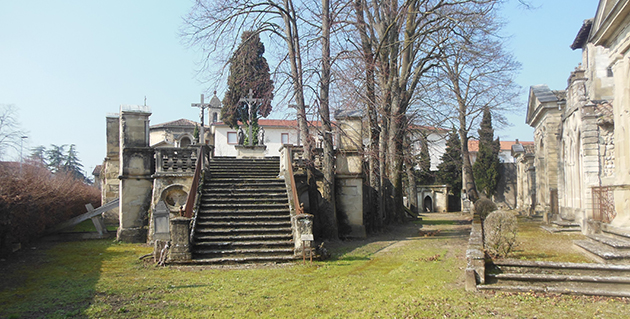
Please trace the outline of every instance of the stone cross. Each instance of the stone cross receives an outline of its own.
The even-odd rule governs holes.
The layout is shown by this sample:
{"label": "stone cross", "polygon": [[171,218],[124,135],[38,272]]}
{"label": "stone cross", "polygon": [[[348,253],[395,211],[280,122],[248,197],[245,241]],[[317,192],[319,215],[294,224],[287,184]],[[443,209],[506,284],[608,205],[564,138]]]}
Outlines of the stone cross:
{"label": "stone cross", "polygon": [[258,98],[254,98],[253,95],[254,95],[252,89],[249,89],[249,92],[248,97],[239,99],[239,102],[246,103],[248,107],[249,121],[249,130],[248,134],[249,140],[249,146],[253,146],[252,122],[253,116],[253,104],[257,103],[261,103],[265,100],[264,99]]}
{"label": "stone cross", "polygon": [[209,107],[210,107],[210,103],[204,103],[204,94],[201,94],[201,103],[192,103],[191,106],[200,108],[200,115],[201,127],[199,133],[199,142],[204,145],[204,134],[205,136],[204,129],[204,117],[205,109]]}

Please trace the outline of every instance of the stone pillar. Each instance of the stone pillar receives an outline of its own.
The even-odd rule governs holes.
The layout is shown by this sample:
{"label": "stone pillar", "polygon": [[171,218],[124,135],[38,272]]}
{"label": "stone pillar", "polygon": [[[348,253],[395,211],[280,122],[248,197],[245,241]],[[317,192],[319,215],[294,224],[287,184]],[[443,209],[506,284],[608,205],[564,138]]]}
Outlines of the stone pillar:
{"label": "stone pillar", "polygon": [[611,224],[618,227],[630,227],[630,79],[630,55],[626,52],[623,56],[620,54],[614,55],[611,63],[614,76],[614,100],[613,104],[614,122],[615,167],[615,184],[613,196],[617,215]]}
{"label": "stone pillar", "polygon": [[346,218],[351,229],[349,237],[362,238],[366,238],[366,231],[363,219],[363,174],[362,170],[363,158],[361,154],[362,148],[362,113],[355,111],[336,113],[335,117],[338,122],[340,134],[337,154],[336,159],[336,198],[337,216],[341,215]]}
{"label": "stone pillar", "polygon": [[168,262],[177,262],[188,261],[192,259],[192,256],[190,246],[190,230],[191,218],[177,217],[170,220],[171,244]]}
{"label": "stone pillar", "polygon": [[[106,116],[106,142],[107,154],[103,162],[101,174],[102,184],[101,191],[102,205],[112,201],[119,197],[119,181],[118,176],[120,175],[119,164],[119,156],[120,150],[119,145],[119,114],[112,114]],[[118,213],[118,209],[113,209],[104,213],[103,216],[106,223],[111,224],[115,224],[119,223]]]}
{"label": "stone pillar", "polygon": [[148,214],[150,208],[152,193],[153,151],[149,146],[149,119],[150,113],[147,106],[121,106],[119,125],[120,135],[120,182],[119,191],[120,195],[119,214],[119,224],[117,240],[127,242],[146,242]]}

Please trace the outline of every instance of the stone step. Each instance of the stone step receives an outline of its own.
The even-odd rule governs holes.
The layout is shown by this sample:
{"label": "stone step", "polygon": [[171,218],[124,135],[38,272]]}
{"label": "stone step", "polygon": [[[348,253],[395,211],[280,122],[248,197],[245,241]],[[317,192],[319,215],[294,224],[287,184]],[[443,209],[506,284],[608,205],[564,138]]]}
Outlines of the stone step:
{"label": "stone step", "polygon": [[193,265],[212,264],[230,264],[271,263],[285,263],[295,261],[300,258],[290,255],[282,254],[284,255],[259,256],[239,257],[225,257],[203,258],[196,257],[190,261],[183,262],[179,262],[179,264],[189,264]]}
{"label": "stone step", "polygon": [[290,215],[286,214],[278,215],[263,215],[257,214],[255,215],[199,215],[197,219],[198,222],[207,221],[213,222],[217,221],[221,222],[222,221],[245,221],[252,220],[250,221],[271,220],[285,220],[290,221]]}
{"label": "stone step", "polygon": [[236,210],[229,208],[215,208],[202,206],[198,214],[199,218],[203,218],[203,216],[220,216],[224,215],[229,216],[235,216],[254,215],[258,214],[271,215],[279,215],[290,216],[290,212],[288,207],[278,208],[271,208],[257,207],[249,209],[240,209]]}
{"label": "stone step", "polygon": [[540,287],[525,285],[518,286],[508,285],[478,285],[477,288],[482,291],[494,291],[517,292],[521,292],[526,293],[530,292],[549,293],[561,294],[584,295],[619,297],[630,297],[630,291],[613,291],[606,289],[580,288],[558,287]]}
{"label": "stone step", "polygon": [[551,222],[551,224],[552,224],[559,227],[580,227],[580,224],[574,221],[564,220],[556,220]]}
{"label": "stone step", "polygon": [[270,221],[251,220],[237,221],[207,221],[201,220],[196,222],[197,227],[204,228],[221,228],[236,227],[240,228],[259,227],[264,227],[291,226],[290,220]]}
{"label": "stone step", "polygon": [[232,189],[226,188],[213,188],[205,186],[202,190],[202,194],[210,196],[221,195],[225,195],[227,194],[237,196],[265,194],[286,194],[286,187],[283,182],[282,184],[277,184],[272,187],[243,188],[241,187]]}
{"label": "stone step", "polygon": [[252,195],[248,196],[237,196],[223,197],[203,196],[201,199],[201,203],[210,205],[213,204],[234,203],[247,204],[251,204],[255,203],[264,205],[265,203],[270,204],[286,203],[288,199],[286,193],[284,194],[277,194],[273,195],[269,194],[261,194],[261,196],[257,196],[253,197]]}
{"label": "stone step", "polygon": [[195,230],[195,235],[200,237],[206,235],[216,236],[223,235],[235,235],[239,236],[246,235],[269,234],[284,234],[286,235],[291,234],[291,227],[278,227],[270,228],[272,227],[258,228],[209,228],[201,227]]}
{"label": "stone step", "polygon": [[585,240],[578,240],[574,241],[574,246],[579,248],[588,256],[597,261],[602,263],[621,264],[630,264],[630,250],[619,250],[605,244],[589,239]]}
{"label": "stone step", "polygon": [[199,236],[195,235],[195,240],[201,242],[224,241],[287,241],[292,241],[292,234],[282,233],[278,234],[265,234],[243,235],[222,235],[203,235]]}
{"label": "stone step", "polygon": [[280,254],[293,255],[293,248],[254,248],[232,249],[208,249],[201,247],[194,247],[193,252],[194,255],[205,255],[208,257],[216,256],[216,257],[229,255],[246,257],[253,256],[278,255]]}
{"label": "stone step", "polygon": [[254,247],[258,248],[273,247],[282,247],[292,249],[294,244],[292,240],[286,240],[280,241],[277,240],[273,241],[206,241],[196,242],[194,246],[198,249],[216,249],[239,248]]}
{"label": "stone step", "polygon": [[565,282],[608,283],[630,284],[630,277],[616,276],[592,276],[570,275],[537,274],[525,273],[526,274],[518,273],[505,273],[501,274],[489,274],[486,278],[493,278],[499,280],[524,281],[531,282]]}
{"label": "stone step", "polygon": [[630,277],[630,266],[626,265],[616,265],[597,263],[579,263],[557,262],[529,261],[507,259],[503,260],[499,260],[487,265],[487,270],[491,273],[508,273],[531,274],[558,275],[570,275],[613,276]]}
{"label": "stone step", "polygon": [[593,240],[604,244],[610,246],[615,249],[625,250],[630,249],[630,239],[619,238],[603,234],[595,234],[591,235],[587,235],[587,237]]}
{"label": "stone step", "polygon": [[241,209],[250,208],[260,208],[277,209],[288,208],[288,203],[286,200],[282,203],[269,200],[267,204],[261,203],[260,200],[255,202],[249,202],[240,204],[230,203],[216,203],[208,204],[212,201],[204,200],[202,197],[202,204],[205,205],[201,208],[205,210],[211,209],[215,209],[228,208],[235,212]]}
{"label": "stone step", "polygon": [[606,234],[614,236],[618,238],[626,239],[630,239],[630,229],[612,226],[608,224],[602,224],[602,232]]}
{"label": "stone step", "polygon": [[544,230],[545,230],[551,233],[566,232],[581,232],[581,228],[578,226],[570,226],[572,227],[564,226],[560,227],[555,225],[541,225],[540,227]]}

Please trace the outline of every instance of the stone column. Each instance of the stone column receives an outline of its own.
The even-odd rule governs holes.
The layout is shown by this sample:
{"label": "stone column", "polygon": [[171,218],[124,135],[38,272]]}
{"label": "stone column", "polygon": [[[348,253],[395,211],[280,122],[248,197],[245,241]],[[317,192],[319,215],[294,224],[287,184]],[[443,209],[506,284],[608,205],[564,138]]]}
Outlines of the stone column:
{"label": "stone column", "polygon": [[613,103],[614,123],[615,167],[615,179],[614,196],[615,208],[617,215],[611,224],[618,227],[630,227],[630,80],[627,79],[630,77],[630,56],[627,52],[624,56],[618,54],[613,56],[611,64],[614,76],[614,99]]}
{"label": "stone column", "polygon": [[[119,114],[112,114],[106,116],[106,124],[107,154],[103,162],[101,174],[102,182],[101,191],[102,205],[112,201],[119,197],[119,181],[118,176],[120,175],[119,164],[119,156],[120,150],[119,145]],[[113,209],[103,214],[105,222],[110,224],[119,223],[118,209]]]}
{"label": "stone column", "polygon": [[353,111],[348,111],[336,113],[335,117],[338,122],[340,134],[337,154],[336,159],[336,200],[337,214],[345,215],[351,229],[349,237],[362,238],[366,238],[366,231],[363,218],[363,174],[362,169],[363,159],[361,154],[362,148],[362,116],[361,112]]}
{"label": "stone column", "polygon": [[119,126],[120,134],[120,182],[119,191],[120,195],[119,214],[119,226],[117,234],[117,240],[127,242],[146,242],[148,218],[148,212],[150,208],[152,192],[153,151],[149,146],[149,118],[151,114],[147,106],[121,106]]}

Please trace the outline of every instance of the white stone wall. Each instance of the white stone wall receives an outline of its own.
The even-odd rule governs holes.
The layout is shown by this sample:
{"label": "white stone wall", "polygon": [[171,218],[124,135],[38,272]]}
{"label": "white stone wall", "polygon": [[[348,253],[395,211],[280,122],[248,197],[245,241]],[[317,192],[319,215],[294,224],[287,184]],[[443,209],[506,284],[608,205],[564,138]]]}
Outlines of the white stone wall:
{"label": "white stone wall", "polygon": [[[262,126],[265,130],[265,145],[267,145],[266,156],[280,156],[281,138],[282,133],[289,133],[289,144],[297,145],[297,129],[290,127],[268,126]],[[237,130],[232,129],[226,125],[215,125],[213,127],[215,142],[214,140],[215,145],[214,156],[220,157],[227,156],[233,157],[237,156],[237,152],[233,144],[228,144],[228,133],[231,132],[237,133]]]}

